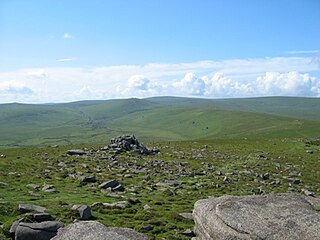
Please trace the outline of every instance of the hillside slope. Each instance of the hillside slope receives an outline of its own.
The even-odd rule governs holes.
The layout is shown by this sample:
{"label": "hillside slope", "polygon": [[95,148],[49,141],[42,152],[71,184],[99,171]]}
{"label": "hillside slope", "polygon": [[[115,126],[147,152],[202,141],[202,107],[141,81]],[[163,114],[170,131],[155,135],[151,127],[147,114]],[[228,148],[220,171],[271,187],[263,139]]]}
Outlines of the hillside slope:
{"label": "hillside slope", "polygon": [[130,99],[99,101],[85,101],[69,103],[48,105],[12,104],[0,104],[0,147],[7,147],[62,144],[89,143],[101,143],[107,141],[110,137],[124,133],[132,133],[142,138],[150,140],[184,140],[230,138],[265,138],[318,137],[320,126],[320,98],[278,98],[224,99],[201,99],[166,97],[157,97],[145,99]]}

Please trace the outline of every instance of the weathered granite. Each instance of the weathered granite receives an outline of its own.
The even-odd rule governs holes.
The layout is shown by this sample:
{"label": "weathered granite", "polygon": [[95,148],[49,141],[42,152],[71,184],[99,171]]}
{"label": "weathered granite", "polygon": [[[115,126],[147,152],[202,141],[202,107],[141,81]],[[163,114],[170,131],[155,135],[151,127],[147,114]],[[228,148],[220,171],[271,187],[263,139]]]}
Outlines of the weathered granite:
{"label": "weathered granite", "polygon": [[148,240],[149,238],[144,235],[133,230],[128,228],[121,228],[107,227],[100,223],[95,221],[82,221],[73,223],[66,227],[59,230],[58,235],[51,240],[93,240],[91,239],[98,240]]}
{"label": "weathered granite", "polygon": [[199,239],[208,240],[220,240],[253,239],[276,240],[299,239],[299,240],[320,239],[320,212],[314,210],[313,205],[315,201],[311,201],[307,198],[299,194],[293,193],[287,194],[277,194],[246,196],[241,197],[237,196],[224,196],[216,198],[212,197],[205,200],[200,200],[195,203],[193,214],[195,225],[195,232]]}

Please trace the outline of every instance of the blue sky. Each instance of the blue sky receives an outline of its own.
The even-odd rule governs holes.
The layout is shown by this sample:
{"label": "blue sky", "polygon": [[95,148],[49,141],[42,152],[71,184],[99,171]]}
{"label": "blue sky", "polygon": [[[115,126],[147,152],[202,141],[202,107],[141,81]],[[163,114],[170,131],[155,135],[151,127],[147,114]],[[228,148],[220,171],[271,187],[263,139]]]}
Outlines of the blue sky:
{"label": "blue sky", "polygon": [[128,0],[108,1],[88,0],[84,1],[22,0],[1,0],[0,8],[0,102],[18,101],[23,102],[71,101],[85,99],[100,99],[130,97],[145,97],[157,95],[168,95],[210,97],[244,97],[274,95],[320,96],[320,30],[320,0],[270,0],[266,1],[252,0],[170,0]]}

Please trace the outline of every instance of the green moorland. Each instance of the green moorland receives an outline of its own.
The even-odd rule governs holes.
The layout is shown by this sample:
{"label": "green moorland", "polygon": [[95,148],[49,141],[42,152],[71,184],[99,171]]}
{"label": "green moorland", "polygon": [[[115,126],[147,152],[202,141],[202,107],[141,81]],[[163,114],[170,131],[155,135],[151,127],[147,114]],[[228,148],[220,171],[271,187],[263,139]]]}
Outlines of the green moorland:
{"label": "green moorland", "polygon": [[320,126],[320,98],[299,98],[281,97],[238,99],[201,99],[166,97],[157,97],[146,99],[133,99],[98,101],[86,101],[70,103],[45,105],[11,104],[0,104],[0,148],[60,145],[65,145],[87,143],[101,143],[114,136],[124,133],[134,133],[139,135],[141,139],[149,141],[182,140],[194,140],[244,138],[256,139],[289,137],[294,138],[318,137]]}
{"label": "green moorland", "polygon": [[[12,222],[27,215],[17,212],[18,203],[29,203],[46,207],[48,212],[56,219],[68,224],[79,216],[70,208],[71,204],[81,204],[92,205],[92,213],[95,219],[108,226],[129,227],[146,234],[152,239],[191,239],[181,233],[188,229],[192,229],[193,221],[179,216],[180,213],[190,213],[196,201],[210,196],[263,194],[273,192],[304,192],[308,191],[316,196],[320,196],[320,99],[304,98],[272,98],[215,100],[161,97],[163,98],[118,100],[106,101],[88,101],[64,104],[42,105],[5,104],[0,106],[0,160],[0,238],[7,239]],[[117,154],[100,149],[109,143],[109,139],[122,133],[132,133],[149,148],[158,148],[161,154],[147,156],[130,153]],[[111,192],[99,189],[98,184],[116,178],[126,189],[122,192]],[[83,156],[70,156],[66,154],[67,149],[86,149],[87,154]],[[112,203],[127,200],[124,208],[102,206],[94,203]],[[98,182],[81,184],[81,179],[86,176],[95,176]],[[55,192],[46,192],[42,190],[43,184],[53,185]]]}

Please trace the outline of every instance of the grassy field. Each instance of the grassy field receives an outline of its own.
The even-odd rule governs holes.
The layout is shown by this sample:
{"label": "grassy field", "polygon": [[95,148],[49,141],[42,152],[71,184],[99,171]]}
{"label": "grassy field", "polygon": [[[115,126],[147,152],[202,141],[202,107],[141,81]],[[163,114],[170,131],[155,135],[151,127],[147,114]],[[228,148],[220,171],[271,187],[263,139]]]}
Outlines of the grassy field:
{"label": "grassy field", "polygon": [[0,105],[0,148],[60,145],[88,143],[100,143],[116,135],[124,133],[135,133],[140,139],[160,141],[169,140],[173,141],[182,140],[200,140],[242,138],[301,138],[318,137],[320,126],[320,98],[287,98],[283,97],[242,99],[201,99],[160,97],[145,99],[132,99],[101,101],[87,101],[61,104],[43,105],[7,104]]}
{"label": "grassy field", "polygon": [[[68,224],[78,217],[71,209],[72,204],[81,204],[92,205],[92,212],[95,219],[108,226],[126,226],[146,234],[152,239],[191,239],[181,233],[193,227],[193,221],[180,216],[179,213],[191,213],[195,201],[211,196],[263,194],[273,192],[311,192],[318,197],[320,193],[320,98],[277,98],[221,99],[217,100],[163,97],[158,98],[99,101],[88,101],[60,104],[42,105],[4,104],[0,105],[0,155],[6,155],[0,158],[0,238],[8,238],[10,226],[16,220],[26,216],[16,211],[19,203],[29,203],[46,207],[48,212],[56,219]],[[110,142],[110,138],[124,133],[133,134],[149,147],[156,147],[162,152],[158,155],[144,156],[128,153],[117,154],[100,150]],[[110,192],[99,189],[98,184],[116,178],[125,188],[125,192]],[[86,149],[86,156],[68,156],[65,151],[72,148]],[[108,208],[95,203],[113,203],[119,201],[127,201],[125,208]],[[81,185],[81,179],[87,176],[96,176],[97,182]],[[49,193],[42,190],[44,184],[51,184],[58,191]],[[39,185],[35,190],[28,184]]]}
{"label": "grassy field", "polygon": [[[144,156],[133,154],[126,154],[116,155],[107,152],[95,151],[104,145],[78,145],[71,148],[86,148],[88,153],[85,157],[67,156],[66,152],[71,146],[36,148],[26,148],[8,149],[0,151],[7,158],[0,158],[0,222],[3,226],[0,230],[0,237],[7,238],[9,228],[13,221],[25,216],[16,210],[19,203],[29,203],[46,207],[48,212],[56,219],[68,224],[78,217],[71,209],[70,204],[84,204],[91,205],[96,202],[105,202],[109,203],[126,200],[130,202],[122,209],[97,206],[91,208],[94,218],[108,226],[122,226],[129,227],[146,234],[152,239],[190,239],[180,233],[193,228],[193,221],[179,217],[180,213],[192,211],[195,201],[211,196],[220,196],[225,194],[240,195],[262,194],[273,192],[286,192],[291,191],[300,192],[305,188],[316,195],[320,194],[319,162],[320,150],[319,142],[274,139],[270,140],[262,139],[253,140],[249,139],[222,139],[206,141],[149,142],[146,146],[160,148],[161,154],[153,156]],[[116,179],[125,187],[125,192],[105,192],[97,187],[100,182]],[[98,182],[82,186],[78,177],[95,175]],[[41,188],[44,183],[53,185],[58,192],[52,193],[43,192]],[[39,185],[40,189],[34,190],[26,185],[33,184]],[[265,173],[270,175],[270,179],[262,179]],[[312,155],[306,150],[313,150]],[[151,208],[145,210],[146,204]],[[144,230],[147,225],[150,230]],[[62,162],[68,165],[63,167]]]}

